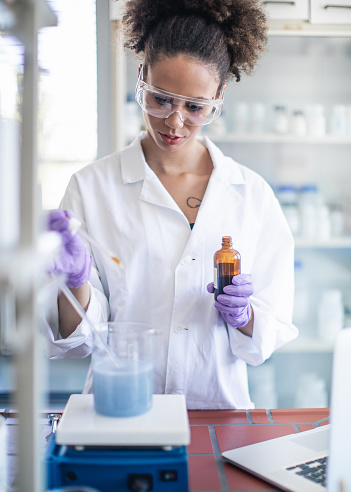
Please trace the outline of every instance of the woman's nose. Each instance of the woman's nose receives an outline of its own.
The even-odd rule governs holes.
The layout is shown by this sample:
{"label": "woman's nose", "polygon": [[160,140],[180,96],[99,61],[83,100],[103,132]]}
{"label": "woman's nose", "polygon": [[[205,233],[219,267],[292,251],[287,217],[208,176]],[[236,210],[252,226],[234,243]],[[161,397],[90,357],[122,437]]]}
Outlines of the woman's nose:
{"label": "woman's nose", "polygon": [[182,128],[184,125],[184,120],[182,115],[180,111],[173,111],[165,120],[166,125],[170,127],[171,128]]}

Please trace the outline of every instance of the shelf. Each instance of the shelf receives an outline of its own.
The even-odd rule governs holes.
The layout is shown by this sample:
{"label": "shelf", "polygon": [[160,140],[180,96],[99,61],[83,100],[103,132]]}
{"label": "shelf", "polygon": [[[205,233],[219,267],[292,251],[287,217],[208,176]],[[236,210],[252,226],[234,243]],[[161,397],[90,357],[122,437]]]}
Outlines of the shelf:
{"label": "shelf", "polygon": [[333,343],[324,342],[320,340],[316,339],[309,339],[298,337],[298,338],[287,344],[278,349],[277,352],[284,353],[289,353],[293,354],[302,353],[331,353],[333,350]]}
{"label": "shelf", "polygon": [[346,136],[344,137],[331,135],[327,135],[323,137],[312,137],[310,136],[302,137],[291,135],[281,135],[269,133],[263,134],[228,134],[218,135],[209,133],[208,137],[215,142],[222,143],[287,143],[320,144],[324,144],[351,145],[351,136]]}
{"label": "shelf", "polygon": [[298,237],[294,238],[296,248],[317,249],[346,249],[351,248],[351,236],[341,236],[339,237],[335,237],[325,241],[316,239],[306,239]]}

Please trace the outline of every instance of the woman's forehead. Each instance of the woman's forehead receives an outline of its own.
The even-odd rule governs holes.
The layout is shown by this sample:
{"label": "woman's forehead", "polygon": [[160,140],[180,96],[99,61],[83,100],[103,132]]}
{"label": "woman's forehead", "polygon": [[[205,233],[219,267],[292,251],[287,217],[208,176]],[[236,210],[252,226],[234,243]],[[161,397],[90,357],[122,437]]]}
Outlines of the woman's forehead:
{"label": "woman's forehead", "polygon": [[212,99],[217,90],[219,82],[219,77],[213,68],[197,59],[183,55],[179,55],[172,57],[162,57],[151,66],[147,68],[145,81],[149,84],[165,91],[193,98],[201,98]]}

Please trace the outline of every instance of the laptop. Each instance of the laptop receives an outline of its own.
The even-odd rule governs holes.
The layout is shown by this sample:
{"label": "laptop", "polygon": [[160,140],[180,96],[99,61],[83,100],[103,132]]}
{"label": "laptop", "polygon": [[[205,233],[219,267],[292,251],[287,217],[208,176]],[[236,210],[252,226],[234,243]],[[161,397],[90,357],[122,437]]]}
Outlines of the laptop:
{"label": "laptop", "polygon": [[330,424],[296,434],[285,436],[227,451],[222,453],[224,460],[286,491],[303,492],[351,492],[351,327],[344,329],[338,334],[334,348],[332,376]]}

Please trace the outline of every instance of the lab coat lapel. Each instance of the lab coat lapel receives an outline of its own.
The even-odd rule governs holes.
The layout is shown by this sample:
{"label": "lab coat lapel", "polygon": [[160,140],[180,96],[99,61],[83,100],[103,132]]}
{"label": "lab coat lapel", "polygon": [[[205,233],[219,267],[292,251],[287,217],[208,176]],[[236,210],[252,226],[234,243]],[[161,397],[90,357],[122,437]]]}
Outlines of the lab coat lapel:
{"label": "lab coat lapel", "polygon": [[140,199],[146,202],[159,206],[169,208],[181,213],[180,209],[174,200],[168,192],[164,187],[154,172],[149,168],[146,173],[140,196]]}
{"label": "lab coat lapel", "polygon": [[180,210],[176,203],[163,186],[156,175],[147,164],[141,146],[142,135],[129,146],[121,156],[122,161],[121,165],[122,177],[124,184],[142,182],[140,195],[140,199],[145,202],[172,209],[180,212]]}

